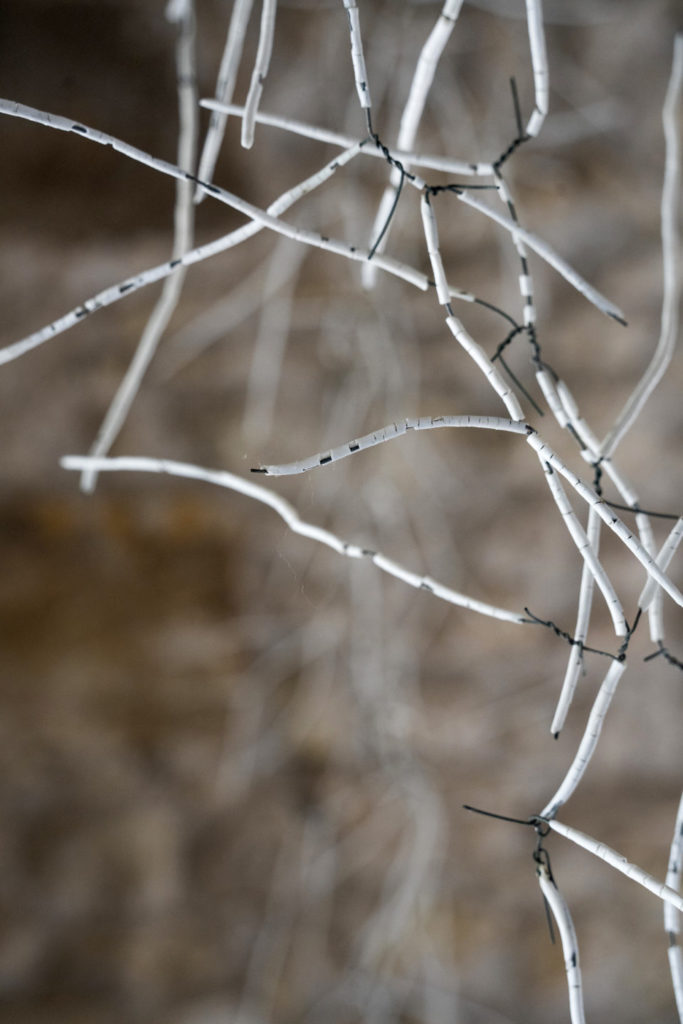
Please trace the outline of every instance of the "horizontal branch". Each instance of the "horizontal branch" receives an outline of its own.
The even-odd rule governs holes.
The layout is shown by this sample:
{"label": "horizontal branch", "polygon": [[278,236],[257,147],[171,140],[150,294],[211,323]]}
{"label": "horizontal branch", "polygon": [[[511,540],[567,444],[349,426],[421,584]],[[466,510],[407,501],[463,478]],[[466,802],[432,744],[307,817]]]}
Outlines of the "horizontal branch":
{"label": "horizontal branch", "polygon": [[425,590],[447,602],[499,620],[522,625],[528,621],[524,615],[491,605],[455,591],[430,577],[417,574],[382,554],[345,541],[326,529],[302,520],[297,510],[281,496],[247,480],[225,471],[213,471],[194,465],[170,460],[141,457],[96,458],[85,456],[66,456],[59,462],[64,469],[80,471],[93,470],[98,472],[117,471],[133,471],[164,474],[203,481],[235,491],[271,507],[285,522],[293,532],[318,542],[347,557],[357,559],[366,558],[382,570],[418,589]]}

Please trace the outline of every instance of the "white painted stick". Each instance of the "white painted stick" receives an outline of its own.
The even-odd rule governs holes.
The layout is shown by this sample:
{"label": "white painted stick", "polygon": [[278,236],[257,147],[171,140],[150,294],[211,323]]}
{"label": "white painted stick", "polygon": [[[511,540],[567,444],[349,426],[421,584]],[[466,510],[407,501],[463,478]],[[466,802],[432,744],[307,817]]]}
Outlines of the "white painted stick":
{"label": "white painted stick", "polygon": [[683,1024],[683,954],[680,944],[668,947],[668,956],[674,991],[674,995],[679,1019]]}
{"label": "white painted stick", "polygon": [[645,549],[628,528],[596,493],[565,465],[556,453],[535,432],[527,435],[527,441],[542,459],[546,461],[566,479],[587,504],[595,509],[598,515],[632,553],[655,580],[673,599],[678,604],[683,606],[683,594],[659,568],[655,560]]}
{"label": "white painted stick", "polygon": [[288,463],[261,466],[251,471],[273,476],[295,475],[335,462],[361,451],[403,435],[412,430],[416,431],[443,428],[468,428],[496,430],[525,435],[528,429],[525,423],[495,417],[471,416],[450,416],[410,418],[389,424],[385,427],[339,446],[324,451],[303,459]]}
{"label": "white painted stick", "polygon": [[[457,175],[472,176],[489,176],[494,172],[491,164],[455,160],[442,156],[411,151],[405,151],[398,148],[388,148],[391,157],[402,163]],[[293,119],[258,111],[255,116],[255,122],[284,130],[314,140],[344,147],[352,146],[359,141],[357,138]],[[229,103],[222,103],[210,98],[200,99],[200,106],[240,117],[244,117],[245,107]],[[383,151],[375,146],[367,146],[363,151],[363,155],[386,161],[386,157]]]}
{"label": "white painted stick", "polygon": [[[585,641],[588,630],[594,587],[594,576],[588,565],[584,562],[580,586],[576,624],[573,636],[579,643],[571,646],[566,671],[557,705],[550,729],[552,735],[557,739],[564,725],[576,688],[583,665],[583,653],[580,644]],[[586,534],[592,549],[597,557],[599,548],[600,530],[600,520],[594,508],[589,508]]]}
{"label": "white painted stick", "polygon": [[242,147],[249,149],[253,146],[255,117],[263,90],[263,85],[268,72],[272,52],[276,15],[277,0],[262,0],[262,9],[258,47],[245,107],[245,113],[242,121],[241,140]]}
{"label": "white painted stick", "polygon": [[[285,222],[228,191],[208,182],[199,181],[196,177],[168,162],[152,156],[112,136],[76,123],[69,119],[34,109],[13,101],[0,99],[0,113],[15,116],[64,131],[75,132],[84,138],[113,148],[124,155],[163,174],[176,178],[192,180],[207,193],[261,225],[296,241],[340,255],[357,262],[368,261],[369,251],[326,236],[299,228]],[[426,291],[429,287],[429,281],[426,275],[390,257],[375,255],[373,262],[386,271]],[[360,148],[368,144],[367,139],[358,144]],[[2,356],[7,349],[0,351],[0,364],[3,360]],[[81,315],[86,315],[90,310],[86,310]]]}
{"label": "white painted stick", "polygon": [[549,100],[549,78],[543,21],[541,0],[526,0],[527,21],[530,44],[534,82],[535,102],[535,108],[527,124],[526,131],[527,136],[536,137],[542,127],[548,112]]}
{"label": "white painted stick", "polygon": [[[225,46],[218,74],[215,91],[215,97],[219,105],[213,108],[199,163],[198,177],[202,180],[212,180],[227,120],[227,111],[220,107],[230,103],[233,97],[236,79],[243,51],[244,41],[254,0],[235,0],[232,12]],[[198,188],[195,193],[195,202],[199,204],[205,197],[205,193]]]}
{"label": "white painted stick", "polygon": [[649,366],[621,411],[615,423],[600,446],[600,454],[611,455],[620,441],[635,422],[648,399],[663,377],[673,357],[678,333],[681,286],[680,259],[679,214],[681,183],[680,130],[677,110],[683,90],[683,32],[675,36],[672,69],[662,114],[666,155],[664,180],[661,203],[661,224],[663,275],[663,294],[659,340]]}
{"label": "white painted stick", "polygon": [[[683,1024],[683,956],[679,940],[680,928],[679,911],[667,902],[664,908],[664,926],[668,941],[668,955],[676,1005],[681,1024]],[[678,807],[671,847],[666,882],[669,887],[676,891],[680,891],[683,854],[683,794]]]}
{"label": "white painted stick", "polygon": [[613,849],[582,832],[555,819],[548,821],[550,828],[604,861],[654,894],[680,911],[683,910],[683,897],[665,883],[659,881],[639,867],[627,861],[625,857]]}
{"label": "white painted stick", "polygon": [[413,147],[425,106],[441,56],[447,44],[462,7],[463,0],[445,0],[438,18],[419,55],[406,103],[402,113],[397,143],[399,149],[409,149]]}
{"label": "white painted stick", "polygon": [[599,442],[596,436],[581,415],[576,400],[567,385],[561,378],[554,382],[554,388],[563,410],[566,420],[585,447],[581,454],[586,461],[592,464],[598,461]]}
{"label": "white painted stick", "polygon": [[445,319],[447,325],[456,339],[463,348],[485,375],[490,385],[502,400],[512,420],[521,421],[525,418],[516,396],[482,348],[473,340],[460,321],[455,316],[449,316]]}
{"label": "white painted stick", "polygon": [[591,303],[602,312],[621,323],[626,324],[624,316],[620,309],[606,298],[592,286],[544,241],[518,224],[489,207],[466,191],[456,193],[461,201],[480,212],[497,223],[514,236],[518,235],[526,244],[551,266]]}
{"label": "white painted stick", "polygon": [[592,707],[586,728],[575,757],[565,777],[555,793],[541,813],[540,817],[547,819],[553,818],[561,806],[568,801],[575,791],[584,775],[597,746],[604,719],[625,668],[625,662],[612,661]]}
{"label": "white painted stick", "polygon": [[[412,149],[440,58],[449,39],[464,0],[445,0],[439,16],[419,55],[405,106],[402,113],[397,142],[397,149],[402,150]],[[394,201],[397,188],[401,179],[401,172],[395,166],[391,171],[389,183],[382,196],[370,235],[371,240],[377,237],[384,226]],[[363,268],[363,286],[368,289],[373,287],[377,275],[371,263]],[[390,224],[376,249],[380,252],[384,251],[391,228]],[[401,160],[403,167],[408,170],[410,162]]]}
{"label": "white painted stick", "polygon": [[[251,221],[244,226],[214,241],[198,247],[177,258],[149,269],[105,289],[85,301],[73,310],[28,336],[0,350],[0,365],[13,360],[74,326],[89,314],[106,307],[142,288],[165,278],[174,273],[178,267],[192,265],[240,244],[264,229],[264,225],[256,221]],[[297,201],[330,178],[336,171],[358,155],[363,143],[356,143],[347,150],[337,156],[312,176],[299,183],[276,199],[267,209],[267,213],[277,216],[285,212]],[[424,276],[424,288],[428,288],[426,276]]]}
{"label": "white painted stick", "polygon": [[544,864],[539,863],[536,868],[540,887],[559,929],[565,963],[567,978],[571,1024],[585,1024],[581,974],[578,945],[574,925],[566,902]]}
{"label": "white painted stick", "polygon": [[293,532],[316,541],[349,558],[366,558],[388,573],[419,589],[426,590],[447,602],[499,620],[521,625],[528,621],[523,613],[517,613],[482,602],[453,590],[429,576],[419,576],[379,553],[344,541],[328,530],[302,520],[294,507],[278,494],[226,471],[213,471],[194,465],[171,460],[142,457],[94,458],[86,456],[66,456],[59,461],[63,469],[81,471],[91,468],[99,471],[131,471],[159,473],[203,481],[235,491],[271,507],[285,522]]}
{"label": "white painted stick", "polygon": [[[657,564],[662,571],[666,572],[674,556],[683,537],[683,517],[680,517],[673,526],[656,559]],[[653,579],[649,578],[638,599],[638,605],[643,611],[648,610],[657,593],[657,586]],[[656,640],[662,637],[652,637]]]}
{"label": "white painted stick", "polygon": [[604,568],[600,562],[568,499],[557,474],[549,464],[541,459],[541,463],[544,468],[546,481],[568,531],[585,563],[589,568],[606,601],[617,636],[624,636],[629,632],[623,609],[615,590]]}
{"label": "white painted stick", "polygon": [[[163,335],[177,306],[185,279],[186,269],[181,264],[165,281],[162,291],[148,319],[134,355],[104,418],[89,454],[95,456],[107,455],[120,432]],[[167,19],[178,23],[178,36],[176,44],[176,69],[179,115],[179,131],[177,152],[178,166],[188,171],[194,171],[196,161],[198,117],[196,81],[195,16],[193,0],[172,0],[167,7]],[[193,182],[179,179],[176,183],[172,261],[181,257],[192,248],[194,233]],[[94,490],[98,476],[95,472],[85,472],[80,479],[81,490],[89,494]]]}
{"label": "white painted stick", "polygon": [[[522,272],[518,277],[518,282],[523,312],[523,322],[526,327],[535,326],[537,318],[533,295],[533,281],[528,267],[527,250],[519,231],[515,231],[512,236],[514,245],[520,260]],[[519,227],[519,222],[514,203],[508,187],[500,172],[496,170],[495,181],[500,199],[507,206],[511,223]]]}
{"label": "white painted stick", "polygon": [[438,302],[443,305],[447,305],[450,300],[449,288],[440,253],[439,245],[438,230],[433,210],[427,193],[423,193],[421,200],[421,212],[424,234],[437,292]]}
{"label": "white painted stick", "polygon": [[356,0],[342,0],[348,16],[351,47],[351,55],[357,92],[361,108],[366,109],[371,109],[371,102],[360,28],[360,21],[358,7]]}
{"label": "white painted stick", "polygon": [[[564,381],[558,380],[556,384],[556,391],[568,420],[568,424],[584,446],[581,453],[583,458],[592,465],[598,463],[613,482],[624,502],[633,507],[637,507],[640,499],[632,485],[616,467],[611,457],[599,457],[600,444],[596,436],[586,422],[580,415],[576,401]],[[662,591],[655,587],[654,598],[650,603],[647,610],[651,637],[655,642],[663,638]],[[646,514],[639,512],[636,516],[636,523],[642,545],[651,557],[656,557],[654,536],[650,519]]]}
{"label": "white painted stick", "polygon": [[[683,793],[678,806],[668,865],[666,884],[674,890],[679,891],[681,886],[681,876],[683,872]],[[667,904],[664,909],[665,931],[679,935],[680,929],[680,923],[678,911],[673,907]]]}
{"label": "white painted stick", "polygon": [[557,388],[548,370],[544,368],[536,371],[536,379],[551,412],[560,426],[565,429],[569,422],[566,412],[558,394]]}

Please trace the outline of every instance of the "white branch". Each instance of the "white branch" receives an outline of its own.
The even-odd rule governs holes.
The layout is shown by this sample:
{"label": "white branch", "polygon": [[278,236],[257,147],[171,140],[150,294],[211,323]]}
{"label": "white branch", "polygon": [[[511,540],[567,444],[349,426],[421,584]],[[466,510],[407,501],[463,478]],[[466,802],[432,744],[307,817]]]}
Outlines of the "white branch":
{"label": "white branch", "polygon": [[502,400],[511,418],[516,421],[522,421],[524,417],[520,404],[511,388],[505,382],[497,369],[482,348],[473,340],[460,321],[455,316],[448,316],[446,320],[447,325],[458,342],[472,359],[486,377],[490,385]]}
{"label": "white branch", "polygon": [[537,874],[540,887],[559,929],[564,956],[568,987],[571,1024],[585,1024],[581,973],[577,938],[568,906],[544,864],[538,863]]}
{"label": "white branch", "polygon": [[586,565],[592,574],[606,601],[617,636],[626,636],[628,628],[623,609],[615,590],[590,541],[582,527],[570,503],[559,479],[552,467],[541,459],[547,483],[569,533]]}
{"label": "white branch", "polygon": [[[680,1020],[683,1024],[683,957],[681,947],[679,943],[680,925],[679,910],[667,902],[664,908],[664,926],[668,941],[668,955],[677,1010]],[[673,891],[680,892],[683,854],[683,794],[679,803],[670,853],[666,883]]]}
{"label": "white branch", "polygon": [[[212,180],[227,120],[227,111],[221,109],[221,105],[229,104],[232,99],[250,16],[254,0],[235,0],[230,21],[229,29],[216,83],[215,96],[218,104],[212,112],[199,163],[198,177],[202,180]],[[195,202],[201,202],[205,197],[205,193],[198,188],[195,194]]]}
{"label": "white branch", "polygon": [[[677,550],[683,536],[683,517],[680,517],[674,525],[656,558],[656,563],[662,572],[666,572]],[[650,577],[646,583],[638,599],[638,607],[645,611],[650,609],[657,596],[658,588],[654,580]],[[656,642],[664,639],[662,634],[655,628],[651,632],[651,638]]]}
{"label": "white branch", "polygon": [[[557,739],[563,727],[572,701],[583,664],[583,656],[582,645],[586,639],[592,605],[595,578],[588,564],[584,563],[580,586],[576,624],[573,636],[578,643],[571,646],[566,671],[557,705],[550,729],[552,735]],[[586,535],[596,556],[598,552],[600,535],[600,520],[594,508],[589,508]]]}
{"label": "white branch", "polygon": [[[112,304],[140,289],[165,278],[174,273],[179,266],[185,267],[202,261],[238,245],[263,230],[265,225],[253,219],[246,225],[214,241],[198,247],[177,258],[142,272],[105,289],[88,299],[71,311],[37,331],[0,350],[0,365],[13,360],[74,326],[88,315]],[[333,159],[320,170],[278,197],[267,209],[268,214],[278,216],[331,177],[335,172],[360,153],[362,143],[357,143]]]}
{"label": "white branch", "polygon": [[590,302],[602,312],[621,323],[626,324],[622,311],[607,299],[584,279],[561,257],[554,251],[550,245],[509,218],[505,217],[464,190],[456,194],[460,200],[493,220],[514,236],[518,235],[527,245],[551,266]]}
{"label": "white branch", "polygon": [[527,124],[526,131],[527,136],[535,137],[541,129],[548,112],[549,100],[549,78],[543,21],[541,0],[526,0],[527,21],[530,44],[534,82],[535,100],[535,108]]}
{"label": "white branch", "polygon": [[[107,455],[120,432],[141,385],[144,376],[177,306],[185,279],[186,270],[182,263],[165,281],[162,292],[154,307],[145,327],[132,360],[102,422],[90,453],[93,457]],[[176,71],[179,111],[178,166],[187,171],[193,171],[196,163],[198,120],[196,85],[195,20],[193,0],[183,0],[182,4],[169,5],[166,16],[178,23],[179,31],[176,46]],[[174,214],[174,233],[171,263],[183,256],[192,246],[194,234],[193,182],[179,179],[176,183],[176,200]],[[92,493],[96,485],[97,473],[85,472],[81,479],[81,490]]]}
{"label": "white branch", "polygon": [[548,821],[550,828],[554,831],[587,850],[613,867],[680,911],[683,910],[683,897],[665,883],[659,881],[639,867],[627,861],[625,857],[613,849],[582,832],[555,819]]}
{"label": "white branch", "polygon": [[403,435],[407,432],[443,428],[474,428],[496,430],[526,435],[528,428],[525,423],[493,417],[469,415],[409,418],[392,423],[378,430],[334,448],[323,451],[309,457],[289,463],[259,466],[251,471],[274,476],[294,475],[333,463],[361,451]]}
{"label": "white branch", "polygon": [[524,615],[484,603],[453,590],[430,577],[416,574],[382,554],[342,540],[328,530],[302,520],[294,507],[282,497],[260,486],[226,471],[214,471],[193,465],[170,460],[141,457],[93,458],[86,456],[66,456],[59,461],[66,470],[131,471],[161,473],[207,482],[236,491],[273,508],[293,532],[314,540],[349,558],[366,558],[382,570],[418,589],[426,590],[447,602],[499,620],[522,625],[528,621]]}
{"label": "white branch", "polygon": [[[464,0],[445,0],[439,16],[419,55],[406,103],[401,118],[397,143],[398,150],[408,150],[413,147],[428,96],[440,58],[449,39]],[[390,212],[401,177],[400,171],[394,167],[391,172],[390,180],[382,196],[370,234],[371,240],[378,236]],[[363,282],[366,289],[373,286],[376,274],[371,264],[363,268]],[[376,249],[380,252],[384,251],[390,231],[390,224]],[[403,167],[408,170],[410,162],[401,160]]]}
{"label": "white branch", "polygon": [[245,106],[245,111],[242,123],[241,142],[244,149],[253,147],[255,118],[263,89],[263,85],[268,72],[272,52],[275,24],[277,0],[263,0],[258,47],[249,90]]}
{"label": "white branch", "polygon": [[683,606],[683,594],[659,568],[653,558],[623,522],[618,518],[601,497],[568,468],[555,452],[535,433],[527,435],[527,442],[537,453],[542,461],[546,461],[563,476],[588,505],[596,510],[597,514],[634,555],[650,575],[673,599],[678,604]]}
{"label": "white branch", "polygon": [[[404,164],[409,164],[427,169],[460,175],[473,176],[490,176],[493,172],[492,164],[456,160],[438,155],[403,150],[398,148],[387,148],[390,156]],[[259,111],[255,117],[255,122],[283,130],[324,143],[346,147],[356,144],[359,140],[351,136],[293,119]],[[209,98],[200,100],[200,106],[216,111],[243,117],[245,112],[244,106],[219,102]],[[375,146],[368,146],[363,151],[364,155],[387,161],[383,151]]]}
{"label": "white branch", "polygon": [[573,795],[581,780],[595,751],[601,732],[604,719],[625,668],[625,662],[612,661],[592,707],[586,728],[575,757],[564,779],[556,792],[541,813],[540,817],[547,819],[553,818],[561,806]]}
{"label": "white branch", "polygon": [[620,441],[635,422],[648,399],[664,375],[672,359],[678,335],[681,286],[680,267],[679,211],[681,183],[680,166],[680,129],[677,117],[677,110],[683,88],[683,33],[675,37],[672,69],[662,115],[666,151],[665,172],[661,203],[661,224],[663,275],[663,293],[660,334],[651,362],[599,448],[600,454],[611,455]]}
{"label": "white branch", "polygon": [[371,102],[360,28],[360,18],[356,0],[342,0],[348,16],[351,47],[351,55],[357,92],[361,108],[370,110]]}

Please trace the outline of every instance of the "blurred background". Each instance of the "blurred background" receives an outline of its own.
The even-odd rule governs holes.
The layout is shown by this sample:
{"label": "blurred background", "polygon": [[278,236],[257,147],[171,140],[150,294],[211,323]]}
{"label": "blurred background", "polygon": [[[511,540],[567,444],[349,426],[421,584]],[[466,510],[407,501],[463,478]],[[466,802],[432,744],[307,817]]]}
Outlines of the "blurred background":
{"label": "blurred background", "polygon": [[[156,299],[159,285],[136,293],[0,370],[0,488],[0,807],[0,1018],[13,1024],[307,1024],[319,1021],[378,1024],[530,1024],[569,1020],[562,949],[551,944],[535,875],[530,830],[466,814],[463,802],[522,817],[540,811],[570,764],[606,662],[590,656],[564,732],[556,743],[548,732],[569,649],[547,629],[484,620],[292,534],[271,510],[230,492],[165,477],[107,473],[88,497],[59,465],[61,455],[88,451]],[[174,458],[247,475],[250,466],[300,458],[406,416],[501,412],[500,403],[446,329],[435,297],[381,274],[374,292],[361,289],[359,266],[266,234],[189,270],[181,301],[113,453]],[[546,0],[552,110],[542,134],[505,165],[521,218],[627,314],[627,330],[604,317],[540,261],[532,258],[542,355],[570,385],[595,433],[603,436],[644,369],[657,342],[661,299],[659,212],[664,155],[660,116],[680,14],[674,0]],[[403,438],[312,474],[264,483],[293,501],[302,516],[477,598],[554,621],[572,632],[581,567],[529,447],[513,436],[438,431]],[[5,117],[0,123],[0,343],[9,345],[107,286],[171,257],[174,183],[102,146]],[[176,149],[175,30],[159,0],[5,0],[0,9],[2,95],[91,125],[174,162]],[[612,845],[660,879],[664,876],[681,784],[681,672],[658,659],[642,627],[591,768],[561,818]],[[676,1019],[659,901],[587,854],[552,836],[546,845],[579,934],[588,1021],[670,1024]],[[466,2],[438,70],[416,145],[421,150],[468,160],[494,160],[517,133],[508,80],[515,75],[525,122],[534,99],[522,0]],[[347,18],[340,0],[281,0],[262,109],[361,137],[365,131],[351,72]],[[359,4],[376,131],[393,144],[415,63],[440,9],[439,3],[366,0]],[[449,281],[519,316],[518,261],[508,237],[451,196],[434,202]],[[240,148],[240,120],[231,118],[215,181],[261,207],[333,157],[335,148],[258,125],[253,150]],[[619,453],[647,508],[680,512],[681,354]],[[389,171],[384,163],[357,159],[286,215],[294,223],[364,246]],[[199,95],[212,96],[232,4],[197,0]],[[429,273],[416,196],[406,188],[392,224],[389,253]],[[631,616],[643,577],[620,545],[605,536],[601,554]],[[491,355],[509,325],[486,309],[461,304],[454,311]],[[208,199],[197,208],[197,241],[209,241],[243,223],[229,208]],[[588,473],[573,444],[523,399],[526,415],[579,472]],[[258,41],[259,4],[252,16],[234,100],[245,100]],[[519,336],[509,348],[509,364],[538,400],[527,342]],[[609,619],[597,597],[590,643],[614,651]],[[667,642],[680,658],[681,614],[667,602]]]}

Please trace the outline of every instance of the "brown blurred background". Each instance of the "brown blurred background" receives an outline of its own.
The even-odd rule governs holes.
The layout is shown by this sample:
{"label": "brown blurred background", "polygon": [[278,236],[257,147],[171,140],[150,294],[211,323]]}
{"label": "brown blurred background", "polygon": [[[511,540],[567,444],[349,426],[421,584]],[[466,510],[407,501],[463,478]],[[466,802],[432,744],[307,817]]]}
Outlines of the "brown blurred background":
{"label": "brown blurred background", "polygon": [[[156,298],[157,285],[105,310],[0,371],[3,456],[0,462],[0,688],[0,1019],[15,1024],[258,1024],[362,1021],[371,1024],[531,1024],[569,1020],[561,949],[550,944],[526,830],[465,814],[463,801],[522,817],[540,810],[571,760],[606,662],[588,657],[579,695],[558,743],[548,733],[569,649],[547,630],[499,624],[445,604],[290,534],[272,511],[236,494],[165,477],[107,474],[88,498],[57,460],[88,450]],[[372,294],[361,291],[358,266],[263,235],[190,271],[177,312],[114,452],[168,457],[247,474],[251,465],[301,457],[404,416],[501,412],[495,397],[445,329],[435,298],[383,277]],[[544,356],[569,383],[599,436],[604,433],[644,368],[658,338],[661,285],[658,216],[664,162],[660,114],[670,67],[678,4],[664,0],[546,2],[552,109],[544,133],[507,165],[521,218],[628,314],[627,331],[604,318],[540,261],[532,260]],[[514,438],[441,431],[402,439],[312,475],[268,483],[308,518],[477,597],[573,626],[580,566],[528,447]],[[174,184],[108,149],[6,117],[0,122],[1,344],[18,340],[111,283],[170,257]],[[175,31],[158,0],[5,0],[0,9],[2,95],[85,122],[174,161],[177,125],[173,53]],[[662,879],[681,785],[681,673],[658,660],[642,664],[652,646],[641,628],[593,764],[562,818],[609,843]],[[548,842],[555,874],[573,912],[581,949],[588,1021],[669,1024],[676,1019],[658,900],[557,837]],[[515,134],[508,79],[515,75],[525,116],[533,101],[522,0],[465,4],[438,73],[417,146],[463,159],[494,159]],[[273,57],[261,108],[361,136],[342,3],[280,2]],[[376,129],[392,143],[417,55],[441,8],[437,3],[366,0],[360,5]],[[517,262],[507,239],[455,200],[439,197],[437,213],[450,281],[518,314]],[[239,122],[230,120],[215,180],[261,207],[332,157],[334,148],[258,126],[252,151],[239,148]],[[620,453],[647,507],[680,512],[681,355]],[[357,161],[287,215],[290,220],[364,246],[388,169],[378,161]],[[199,94],[212,95],[232,4],[197,0]],[[427,271],[416,198],[406,188],[392,228],[389,252]],[[631,614],[643,579],[617,543],[604,538],[604,559]],[[508,331],[503,320],[464,304],[455,311],[490,354]],[[228,208],[206,200],[197,210],[197,239],[209,241],[241,223]],[[235,96],[244,102],[259,34],[256,4]],[[509,360],[530,390],[535,388],[526,343],[517,338]],[[614,650],[608,619],[596,597],[592,642]],[[581,473],[581,459],[546,417],[539,427]],[[282,373],[249,376],[255,350],[274,366],[283,347]],[[668,603],[669,646],[681,657],[680,614]]]}

